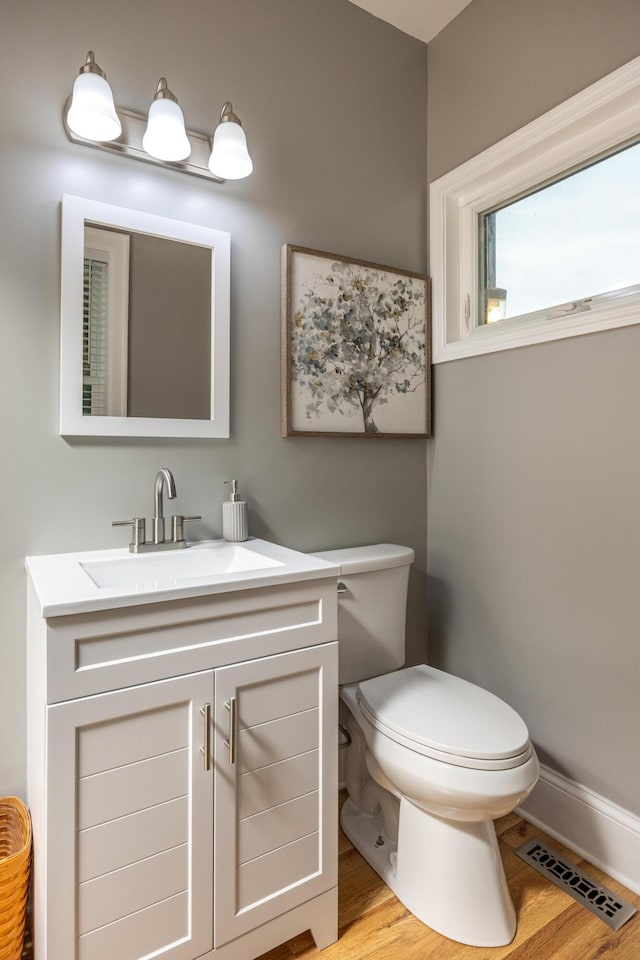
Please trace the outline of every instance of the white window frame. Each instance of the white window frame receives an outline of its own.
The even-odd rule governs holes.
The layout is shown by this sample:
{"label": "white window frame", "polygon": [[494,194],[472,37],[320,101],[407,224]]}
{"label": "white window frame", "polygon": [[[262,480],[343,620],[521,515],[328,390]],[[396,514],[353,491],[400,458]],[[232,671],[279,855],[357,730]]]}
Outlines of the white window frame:
{"label": "white window frame", "polygon": [[587,301],[581,301],[490,324],[479,323],[479,215],[558,178],[640,137],[640,56],[431,184],[430,191],[430,250],[432,285],[433,362],[436,363],[618,327],[640,323],[640,293],[633,288]]}

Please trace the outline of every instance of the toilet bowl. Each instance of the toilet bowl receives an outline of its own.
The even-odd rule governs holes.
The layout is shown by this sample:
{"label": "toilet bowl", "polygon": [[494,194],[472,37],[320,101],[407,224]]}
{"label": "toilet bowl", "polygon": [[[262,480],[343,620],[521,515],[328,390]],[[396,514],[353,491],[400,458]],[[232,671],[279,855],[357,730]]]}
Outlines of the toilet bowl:
{"label": "toilet bowl", "polygon": [[345,773],[348,797],[341,811],[341,824],[349,839],[409,910],[434,930],[461,943],[484,947],[505,945],[513,939],[517,917],[508,889],[492,820],[518,807],[534,787],[539,773],[538,761],[524,722],[512,708],[491,693],[464,680],[423,664],[403,669],[406,590],[413,550],[385,544],[369,547],[325,552],[318,555],[340,565],[338,634],[340,658],[341,698],[347,709],[351,745],[346,752]]}
{"label": "toilet bowl", "polygon": [[[350,797],[342,811],[342,826],[363,855],[378,869],[368,856],[372,848],[383,862],[381,875],[403,903],[425,924],[454,940],[476,946],[500,946],[512,941],[516,928],[516,916],[506,883],[492,820],[512,811],[529,793],[538,778],[538,761],[521,719],[502,700],[473,685],[424,665],[341,688],[341,696],[354,720],[348,725],[353,744],[363,738],[367,770],[355,772],[364,781],[354,789],[354,771],[346,774]],[[384,791],[397,799],[397,810],[385,808]],[[428,737],[428,719],[434,719],[438,737]],[[421,706],[417,700],[421,686],[425,694]],[[383,699],[390,686],[396,696]],[[407,698],[402,696],[402,685],[408,685]],[[376,786],[366,790],[368,777]],[[371,711],[372,699],[379,709]],[[364,791],[365,802],[357,803]],[[484,736],[488,746],[480,747]]]}

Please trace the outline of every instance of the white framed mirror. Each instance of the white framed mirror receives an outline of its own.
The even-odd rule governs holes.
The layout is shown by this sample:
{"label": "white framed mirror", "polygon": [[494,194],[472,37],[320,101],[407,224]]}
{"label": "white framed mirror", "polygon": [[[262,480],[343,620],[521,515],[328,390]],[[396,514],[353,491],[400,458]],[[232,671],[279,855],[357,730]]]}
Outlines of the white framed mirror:
{"label": "white framed mirror", "polygon": [[60,407],[60,434],[66,436],[225,438],[229,436],[230,299],[230,234],[215,229],[65,194],[62,201]]}

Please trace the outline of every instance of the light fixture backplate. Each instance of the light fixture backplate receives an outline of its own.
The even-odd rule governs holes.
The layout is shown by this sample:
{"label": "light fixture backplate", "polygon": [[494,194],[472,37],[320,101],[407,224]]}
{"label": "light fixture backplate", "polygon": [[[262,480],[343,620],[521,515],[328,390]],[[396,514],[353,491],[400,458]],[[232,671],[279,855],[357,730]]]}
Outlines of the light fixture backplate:
{"label": "light fixture backplate", "polygon": [[122,133],[118,139],[111,141],[99,142],[83,138],[74,133],[68,126],[66,119],[71,100],[69,96],[63,111],[63,123],[66,135],[71,142],[99,149],[107,153],[130,157],[158,166],[178,171],[219,183],[226,182],[209,171],[208,163],[211,152],[211,140],[204,135],[188,130],[186,134],[191,144],[191,155],[184,161],[162,161],[151,156],[142,148],[142,139],[146,128],[147,118],[143,115],[117,107],[116,111],[122,126]]}

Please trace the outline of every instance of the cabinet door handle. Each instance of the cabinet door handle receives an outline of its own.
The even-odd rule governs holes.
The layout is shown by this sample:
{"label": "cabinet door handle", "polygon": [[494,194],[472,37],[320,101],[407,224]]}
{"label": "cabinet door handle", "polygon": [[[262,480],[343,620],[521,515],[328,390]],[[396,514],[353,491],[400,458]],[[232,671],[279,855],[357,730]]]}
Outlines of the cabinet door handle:
{"label": "cabinet door handle", "polygon": [[204,742],[199,751],[204,754],[204,770],[208,772],[211,768],[210,743],[211,711],[211,703],[206,703],[200,708],[200,713],[204,719],[203,724]]}
{"label": "cabinet door handle", "polygon": [[237,723],[236,698],[234,697],[225,702],[225,707],[229,712],[229,731],[228,740],[225,740],[225,745],[229,751],[229,763],[233,765],[236,760],[236,727]]}

